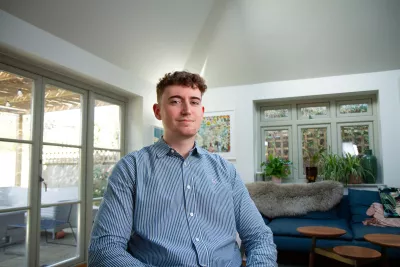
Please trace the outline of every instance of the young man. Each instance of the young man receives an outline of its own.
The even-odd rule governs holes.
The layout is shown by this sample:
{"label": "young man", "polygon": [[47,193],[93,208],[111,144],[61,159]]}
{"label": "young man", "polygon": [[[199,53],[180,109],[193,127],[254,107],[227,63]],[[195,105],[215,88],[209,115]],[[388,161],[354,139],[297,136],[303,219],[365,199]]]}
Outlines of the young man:
{"label": "young man", "polygon": [[240,267],[242,261],[236,238],[237,231],[245,248],[247,259],[247,266],[276,266],[277,253],[271,230],[266,226],[248,193],[234,166],[216,154],[211,154],[196,144],[195,137],[203,118],[202,96],[207,87],[204,81],[199,75],[183,71],[166,74],[157,85],[157,103],[153,107],[155,117],[163,122],[165,132],[163,138],[155,144],[129,154],[120,160],[109,179],[109,183],[93,227],[89,255],[89,266],[101,267],[118,266],[191,266]]}

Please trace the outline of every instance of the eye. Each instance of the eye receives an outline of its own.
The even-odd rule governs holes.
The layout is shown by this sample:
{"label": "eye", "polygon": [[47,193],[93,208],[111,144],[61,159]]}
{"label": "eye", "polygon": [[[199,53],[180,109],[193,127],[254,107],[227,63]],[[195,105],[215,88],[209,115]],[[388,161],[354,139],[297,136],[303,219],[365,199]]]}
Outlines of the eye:
{"label": "eye", "polygon": [[171,100],[170,103],[173,104],[177,104],[181,103],[181,101],[176,99],[175,100]]}
{"label": "eye", "polygon": [[192,101],[192,103],[191,101],[192,105],[200,105],[200,102],[198,101]]}

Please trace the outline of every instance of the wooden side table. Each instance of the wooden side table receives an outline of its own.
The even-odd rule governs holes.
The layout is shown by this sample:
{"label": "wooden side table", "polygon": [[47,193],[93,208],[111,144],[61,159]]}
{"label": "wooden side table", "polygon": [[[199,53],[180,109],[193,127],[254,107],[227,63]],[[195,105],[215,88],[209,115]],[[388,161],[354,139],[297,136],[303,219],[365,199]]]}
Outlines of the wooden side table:
{"label": "wooden side table", "polygon": [[381,258],[381,253],[373,249],[363,247],[355,246],[338,246],[333,248],[333,251],[337,254],[352,261],[351,265],[356,266],[360,266],[364,264],[369,263],[378,259]]}
{"label": "wooden side table", "polygon": [[[330,258],[334,258],[335,256],[339,256],[331,250],[327,249],[319,248],[316,247],[316,238],[334,238],[339,237],[347,233],[342,229],[332,227],[316,226],[306,226],[297,228],[297,231],[304,235],[312,238],[312,245],[309,257],[309,267],[314,267],[315,255],[316,254],[322,255]],[[349,260],[347,258],[343,258],[345,263],[349,263]]]}
{"label": "wooden side table", "polygon": [[364,239],[370,242],[371,243],[378,245],[381,247],[383,262],[383,266],[389,266],[387,255],[387,248],[400,248],[400,235],[388,234],[368,234],[364,236]]}

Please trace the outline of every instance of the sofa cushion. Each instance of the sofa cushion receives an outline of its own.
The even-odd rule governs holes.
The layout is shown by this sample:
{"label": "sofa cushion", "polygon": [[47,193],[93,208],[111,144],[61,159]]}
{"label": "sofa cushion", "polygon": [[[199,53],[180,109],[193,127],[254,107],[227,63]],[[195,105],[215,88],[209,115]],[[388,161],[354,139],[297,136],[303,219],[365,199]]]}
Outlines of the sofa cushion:
{"label": "sofa cushion", "polygon": [[338,217],[336,208],[334,208],[327,211],[316,211],[308,212],[306,215],[300,216],[297,218],[308,219],[339,219]]}
{"label": "sofa cushion", "polygon": [[359,223],[363,221],[368,218],[372,218],[366,214],[367,209],[371,206],[372,203],[376,202],[380,203],[380,199],[379,192],[377,191],[363,190],[349,189],[349,191],[348,195],[351,215],[351,222],[354,223]]}
{"label": "sofa cushion", "polygon": [[319,226],[336,227],[345,230],[346,234],[338,238],[345,240],[353,240],[353,235],[351,229],[350,229],[346,220],[342,219],[330,220],[332,219],[324,220],[305,219],[299,218],[276,218],[271,221],[268,225],[271,229],[274,235],[281,236],[287,236],[304,237],[304,235],[300,234],[297,230],[298,227],[307,226]]}
{"label": "sofa cushion", "polygon": [[363,221],[368,218],[371,218],[371,216],[368,216],[366,213],[369,207],[370,206],[355,206],[351,207],[352,216],[351,221],[353,223],[359,223]]}
{"label": "sofa cushion", "polygon": [[380,195],[381,201],[383,205],[384,211],[384,217],[389,218],[400,218],[400,211],[399,213],[400,207],[400,188],[388,187],[380,187],[378,190]]}
{"label": "sofa cushion", "polygon": [[262,215],[261,215],[263,220],[266,225],[268,225],[270,221],[270,220]]}
{"label": "sofa cushion", "polygon": [[367,206],[369,207],[372,203],[376,202],[381,203],[380,198],[379,192],[377,191],[364,190],[348,189],[348,193],[349,203],[351,207],[356,206]]}
{"label": "sofa cushion", "polygon": [[400,234],[400,228],[398,227],[382,227],[372,226],[368,225],[366,226],[361,223],[352,223],[351,226],[355,240],[364,240],[364,235],[369,234],[379,233],[382,234]]}
{"label": "sofa cushion", "polygon": [[341,200],[337,207],[337,211],[339,219],[340,218],[345,219],[349,221],[351,218],[351,214],[349,202],[349,198],[348,195],[344,195]]}

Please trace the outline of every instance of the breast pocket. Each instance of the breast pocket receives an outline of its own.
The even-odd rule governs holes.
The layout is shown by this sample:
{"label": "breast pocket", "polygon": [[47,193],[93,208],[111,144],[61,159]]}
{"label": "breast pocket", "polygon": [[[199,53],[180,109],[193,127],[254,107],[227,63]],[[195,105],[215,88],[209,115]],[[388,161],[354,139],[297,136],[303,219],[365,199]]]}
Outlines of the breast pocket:
{"label": "breast pocket", "polygon": [[209,178],[210,183],[209,181],[205,194],[205,198],[209,200],[210,201],[210,205],[215,205],[214,207],[218,209],[218,210],[222,210],[227,208],[231,205],[232,201],[232,191],[230,185],[217,180],[212,178]]}

